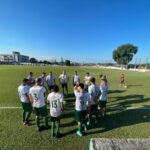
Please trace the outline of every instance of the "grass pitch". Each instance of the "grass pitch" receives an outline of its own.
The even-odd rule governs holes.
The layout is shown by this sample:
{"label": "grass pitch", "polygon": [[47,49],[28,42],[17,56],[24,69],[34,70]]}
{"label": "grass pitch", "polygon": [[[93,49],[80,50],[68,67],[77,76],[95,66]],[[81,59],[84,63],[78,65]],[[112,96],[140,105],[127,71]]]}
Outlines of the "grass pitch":
{"label": "grass pitch", "polygon": [[[0,107],[10,106],[19,107],[21,106],[18,98],[17,87],[21,83],[22,79],[27,76],[30,71],[34,72],[34,76],[38,77],[43,71],[47,73],[51,70],[57,78],[64,68],[65,69],[70,78],[69,83],[69,97],[66,97],[65,113],[61,120],[61,126],[60,131],[64,136],[58,140],[50,138],[50,130],[46,130],[42,132],[37,132],[35,125],[28,127],[22,125],[21,121],[22,109],[0,109],[0,149],[4,149],[9,150],[9,149],[24,150],[50,149],[61,150],[65,149],[68,150],[88,149],[90,139],[93,138],[150,138],[150,109],[145,110],[143,109],[131,109],[127,110],[121,109],[116,109],[117,108],[146,107],[150,107],[150,91],[149,93],[150,85],[150,73],[142,73],[125,71],[107,70],[93,68],[81,67],[53,67],[11,66],[0,66]],[[72,85],[72,77],[75,70],[77,70],[80,76],[82,82],[84,76],[87,71],[91,73],[92,76],[96,77],[97,84],[99,81],[99,74],[106,74],[110,84],[108,99],[108,103],[107,106],[114,109],[110,109],[107,116],[105,120],[101,120],[98,125],[95,125],[93,129],[90,129],[87,133],[87,135],[81,138],[75,135],[76,129],[76,124],[74,121],[74,105],[75,99],[73,94]],[[123,88],[119,87],[119,77],[121,73],[125,74],[127,82],[127,88]],[[32,117],[33,122],[34,124],[34,115]]]}

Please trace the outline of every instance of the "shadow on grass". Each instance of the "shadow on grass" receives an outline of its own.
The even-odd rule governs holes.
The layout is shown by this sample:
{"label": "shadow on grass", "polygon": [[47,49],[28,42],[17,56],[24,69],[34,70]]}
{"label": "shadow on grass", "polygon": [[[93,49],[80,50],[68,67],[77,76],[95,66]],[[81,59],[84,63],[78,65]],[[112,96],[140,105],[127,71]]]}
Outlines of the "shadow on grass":
{"label": "shadow on grass", "polygon": [[108,94],[120,93],[123,93],[127,91],[125,90],[110,90],[109,89]]}
{"label": "shadow on grass", "polygon": [[113,102],[117,102],[115,104],[116,107],[128,107],[132,105],[133,104],[138,104],[146,102],[149,102],[150,100],[150,98],[144,98],[144,95],[141,95],[136,94],[132,95],[123,96],[119,97],[121,96],[115,97],[112,98],[115,99]]}
{"label": "shadow on grass", "polygon": [[105,120],[101,120],[99,124],[94,126],[94,128],[98,128],[101,127],[105,129],[101,130],[100,130],[92,132],[89,131],[88,135],[93,134],[101,133],[105,132],[115,129],[122,127],[130,126],[132,125],[148,122],[150,122],[150,111],[148,110],[125,110],[127,111],[122,111],[117,113],[111,114],[107,116],[106,116]]}
{"label": "shadow on grass", "polygon": [[128,85],[127,84],[128,88],[133,87],[142,86],[144,85]]}

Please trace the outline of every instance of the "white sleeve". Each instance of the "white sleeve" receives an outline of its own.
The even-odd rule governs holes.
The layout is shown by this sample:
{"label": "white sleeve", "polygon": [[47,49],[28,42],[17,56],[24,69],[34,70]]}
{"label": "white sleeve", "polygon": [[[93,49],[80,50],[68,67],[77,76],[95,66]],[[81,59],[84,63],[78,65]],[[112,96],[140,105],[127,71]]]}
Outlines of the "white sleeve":
{"label": "white sleeve", "polygon": [[88,93],[91,94],[92,94],[92,91],[90,85],[88,88]]}
{"label": "white sleeve", "polygon": [[62,94],[61,93],[60,102],[63,102],[64,100],[64,98]]}
{"label": "white sleeve", "polygon": [[48,75],[46,78],[46,81],[48,81]]}
{"label": "white sleeve", "polygon": [[74,90],[74,91],[75,96],[79,95],[78,94],[77,90]]}
{"label": "white sleeve", "polygon": [[30,88],[29,93],[30,94],[32,94],[32,90]]}
{"label": "white sleeve", "polygon": [[44,86],[42,89],[43,93],[47,92],[46,91],[46,88]]}
{"label": "white sleeve", "polygon": [[47,98],[47,102],[50,102],[50,96],[48,94]]}

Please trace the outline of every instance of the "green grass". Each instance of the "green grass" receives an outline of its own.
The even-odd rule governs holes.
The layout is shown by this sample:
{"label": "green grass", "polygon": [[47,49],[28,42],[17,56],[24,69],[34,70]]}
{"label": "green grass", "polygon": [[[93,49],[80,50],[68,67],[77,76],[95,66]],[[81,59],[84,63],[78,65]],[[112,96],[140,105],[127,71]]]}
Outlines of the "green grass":
{"label": "green grass", "polygon": [[[82,81],[86,72],[89,71],[92,75],[96,77],[98,83],[100,78],[98,78],[100,74],[106,74],[110,83],[110,91],[108,97],[108,107],[134,107],[136,106],[141,107],[150,106],[150,93],[149,91],[150,87],[149,80],[150,82],[150,77],[149,73],[141,73],[125,71],[108,70],[96,69],[92,68],[70,67],[46,67],[12,66],[0,66],[0,106],[21,106],[18,98],[17,87],[22,82],[22,78],[26,77],[29,71],[33,71],[35,76],[39,76],[44,70],[47,74],[51,70],[58,77],[62,70],[65,69],[70,77],[69,88],[70,97],[65,98],[66,102],[65,113],[61,121],[61,126],[60,130],[64,136],[57,140],[50,138],[50,130],[46,130],[40,133],[36,131],[35,125],[30,127],[26,127],[21,124],[21,116],[22,110],[16,109],[4,110],[0,109],[0,149],[7,149],[5,150],[14,149],[22,150],[47,149],[64,149],[68,150],[72,149],[88,149],[90,139],[98,137],[105,138],[150,138],[150,110],[117,110],[109,111],[106,120],[101,120],[99,124],[92,129],[87,132],[87,135],[81,138],[75,135],[76,129],[76,124],[73,120],[74,114],[74,103],[75,99],[73,95],[71,80],[74,70],[78,71],[80,75]],[[118,80],[120,75],[123,72],[126,76],[128,88],[120,88]],[[34,119],[34,116],[31,117]]]}

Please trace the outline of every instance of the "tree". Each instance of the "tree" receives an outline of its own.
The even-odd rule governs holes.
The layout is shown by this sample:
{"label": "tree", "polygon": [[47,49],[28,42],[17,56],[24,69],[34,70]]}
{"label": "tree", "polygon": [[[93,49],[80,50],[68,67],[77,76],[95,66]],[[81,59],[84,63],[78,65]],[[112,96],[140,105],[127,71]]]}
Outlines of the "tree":
{"label": "tree", "polygon": [[32,63],[37,63],[37,60],[34,58],[30,58],[29,62]]}
{"label": "tree", "polygon": [[65,64],[66,66],[70,66],[71,64],[70,60],[65,60]]}
{"label": "tree", "polygon": [[120,46],[115,50],[113,52],[113,58],[116,63],[117,61],[117,64],[123,65],[127,65],[128,67],[129,62],[131,62],[133,58],[133,56],[137,53],[138,49],[138,47],[131,44],[125,44]]}

